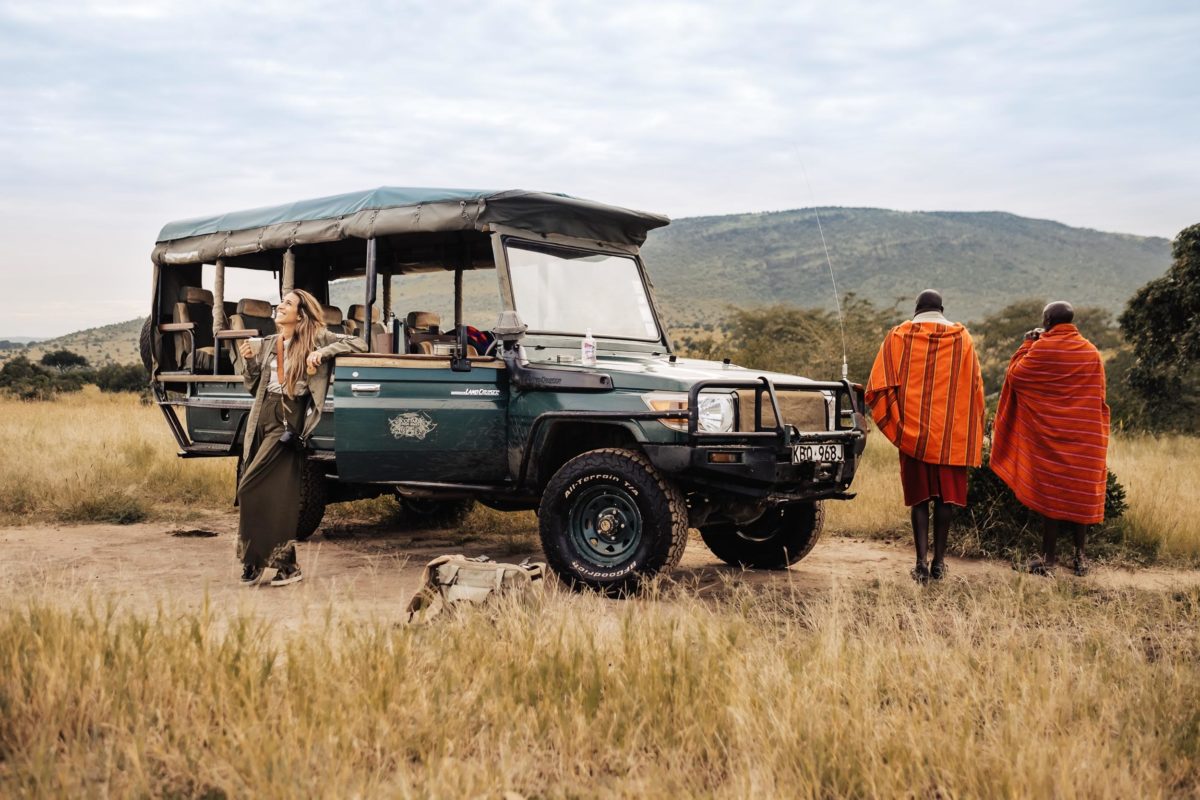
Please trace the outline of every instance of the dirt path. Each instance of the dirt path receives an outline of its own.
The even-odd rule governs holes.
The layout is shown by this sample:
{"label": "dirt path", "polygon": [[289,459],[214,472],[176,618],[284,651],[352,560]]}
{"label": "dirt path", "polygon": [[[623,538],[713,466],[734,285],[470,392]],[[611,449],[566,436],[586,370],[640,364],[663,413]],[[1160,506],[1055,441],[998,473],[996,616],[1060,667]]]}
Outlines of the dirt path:
{"label": "dirt path", "polygon": [[[80,605],[90,598],[113,598],[124,608],[150,613],[161,606],[171,611],[197,610],[207,601],[215,608],[248,612],[290,627],[326,618],[401,618],[402,607],[416,588],[422,565],[435,555],[452,552],[474,555],[503,553],[483,542],[461,546],[436,541],[433,534],[372,533],[351,528],[330,539],[321,533],[299,548],[306,579],[295,587],[247,589],[238,583],[234,552],[236,517],[229,515],[182,527],[193,535],[178,535],[182,526],[169,524],[0,527],[0,605],[34,600]],[[721,587],[731,579],[761,585],[788,582],[803,589],[820,591],[838,582],[849,583],[904,577],[911,565],[910,548],[828,535],[807,558],[786,572],[742,572],[723,565],[694,537],[675,576],[693,583],[701,593]],[[1099,568],[1087,580],[1104,587],[1164,590],[1200,585],[1200,571],[1149,569],[1133,571]],[[1014,574],[1004,563],[955,559],[949,563],[952,580],[969,580],[972,576]],[[505,553],[502,560],[516,561],[526,556],[542,557],[534,537],[527,552]]]}

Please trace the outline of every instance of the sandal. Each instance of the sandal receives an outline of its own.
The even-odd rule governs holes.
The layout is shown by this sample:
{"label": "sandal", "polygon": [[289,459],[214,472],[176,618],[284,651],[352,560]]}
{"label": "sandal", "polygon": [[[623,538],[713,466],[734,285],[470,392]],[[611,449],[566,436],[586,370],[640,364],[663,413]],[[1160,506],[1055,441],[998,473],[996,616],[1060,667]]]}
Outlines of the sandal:
{"label": "sandal", "polygon": [[931,563],[929,570],[929,575],[930,579],[937,581],[944,579],[946,572],[946,567],[944,561],[936,560]]}
{"label": "sandal", "polygon": [[1091,567],[1090,561],[1084,555],[1079,555],[1074,558],[1072,567],[1074,574],[1079,577],[1084,577],[1089,574]]}
{"label": "sandal", "polygon": [[923,561],[914,567],[910,573],[913,580],[922,585],[928,583],[930,576],[930,569]]}

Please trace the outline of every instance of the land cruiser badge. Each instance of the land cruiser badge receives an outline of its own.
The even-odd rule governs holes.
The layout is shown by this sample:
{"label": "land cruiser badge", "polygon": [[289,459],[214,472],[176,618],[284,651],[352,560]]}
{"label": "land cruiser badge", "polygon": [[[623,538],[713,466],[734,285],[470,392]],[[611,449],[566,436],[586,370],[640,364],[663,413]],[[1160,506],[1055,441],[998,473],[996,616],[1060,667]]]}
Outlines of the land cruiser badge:
{"label": "land cruiser badge", "polygon": [[424,440],[437,426],[427,413],[421,412],[408,412],[389,419],[390,432],[397,440],[402,438]]}

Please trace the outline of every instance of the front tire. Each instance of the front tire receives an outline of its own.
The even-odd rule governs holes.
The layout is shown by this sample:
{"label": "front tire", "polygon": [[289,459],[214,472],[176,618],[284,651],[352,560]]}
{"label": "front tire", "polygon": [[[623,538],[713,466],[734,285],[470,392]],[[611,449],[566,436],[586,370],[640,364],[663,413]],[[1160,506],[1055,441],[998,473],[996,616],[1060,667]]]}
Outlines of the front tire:
{"label": "front tire", "polygon": [[748,568],[776,570],[786,569],[809,553],[819,539],[823,529],[825,514],[822,502],[793,503],[769,507],[758,520],[747,524],[719,524],[702,527],[700,531],[702,538],[713,554],[728,564]]}
{"label": "front tire", "polygon": [[678,565],[687,542],[687,508],[682,494],[656,470],[642,454],[626,449],[609,448],[586,452],[568,461],[551,479],[544,492],[538,516],[542,544],[548,563],[558,576],[573,589],[592,588],[614,597],[635,592],[646,579]]}

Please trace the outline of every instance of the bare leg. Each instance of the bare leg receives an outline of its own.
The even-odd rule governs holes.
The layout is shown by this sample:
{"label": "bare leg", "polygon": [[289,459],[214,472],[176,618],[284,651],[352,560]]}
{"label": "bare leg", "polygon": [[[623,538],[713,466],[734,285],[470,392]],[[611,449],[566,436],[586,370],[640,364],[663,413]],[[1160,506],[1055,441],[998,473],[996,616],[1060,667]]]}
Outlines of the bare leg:
{"label": "bare leg", "polygon": [[918,565],[924,565],[927,560],[928,551],[929,510],[928,503],[923,502],[911,507],[911,519],[916,550],[916,557]]}
{"label": "bare leg", "polygon": [[927,502],[921,502],[911,508],[911,518],[916,549],[916,565],[911,574],[914,580],[920,583],[926,583],[929,578],[929,570],[927,563],[929,532],[929,520],[930,514]]}
{"label": "bare leg", "polygon": [[1059,521],[1044,516],[1043,527],[1043,552],[1044,562],[1047,567],[1054,567],[1057,563],[1057,541],[1060,525]]}
{"label": "bare leg", "polygon": [[947,546],[949,529],[953,513],[953,507],[937,498],[934,502],[934,552],[933,561],[943,563]]}
{"label": "bare leg", "polygon": [[947,545],[949,529],[953,513],[951,504],[943,502],[939,497],[933,501],[933,522],[934,528],[933,559],[930,569],[930,574],[933,579],[940,580],[945,577],[945,566],[944,562]]}

